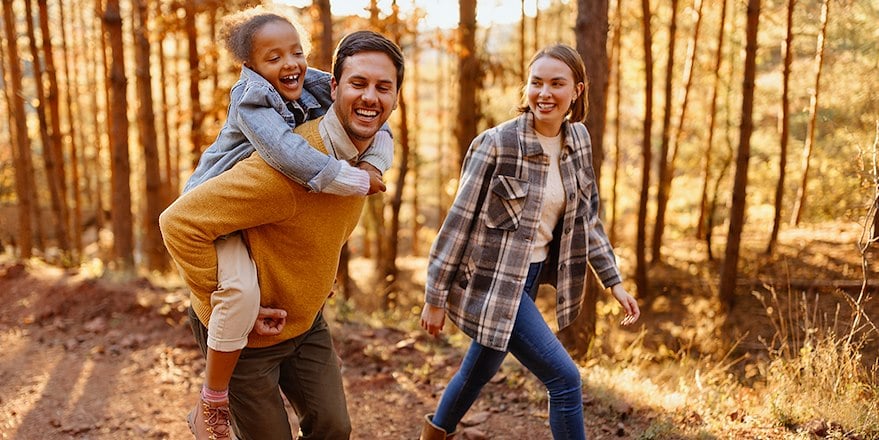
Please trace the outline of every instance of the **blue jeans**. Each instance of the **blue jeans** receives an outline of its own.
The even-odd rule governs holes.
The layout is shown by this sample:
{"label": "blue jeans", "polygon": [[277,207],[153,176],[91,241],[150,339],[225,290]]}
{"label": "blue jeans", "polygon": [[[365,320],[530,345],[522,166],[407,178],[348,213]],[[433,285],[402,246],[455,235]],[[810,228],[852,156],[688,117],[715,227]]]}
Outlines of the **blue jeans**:
{"label": "blue jeans", "polygon": [[[545,321],[534,303],[537,289],[537,279],[543,263],[531,263],[508,349],[523,365],[545,384],[549,397],[549,422],[554,439],[585,439],[580,373],[572,359]],[[442,395],[432,421],[447,432],[451,433],[475,401],[483,387],[499,369],[507,353],[488,348],[473,341],[459,368]]]}

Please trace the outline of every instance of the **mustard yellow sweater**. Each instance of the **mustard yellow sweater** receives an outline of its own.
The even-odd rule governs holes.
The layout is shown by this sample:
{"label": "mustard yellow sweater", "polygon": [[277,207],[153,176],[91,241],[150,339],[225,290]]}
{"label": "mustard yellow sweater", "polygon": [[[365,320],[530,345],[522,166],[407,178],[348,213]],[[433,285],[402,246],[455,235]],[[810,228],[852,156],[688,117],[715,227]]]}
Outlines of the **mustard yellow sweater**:
{"label": "mustard yellow sweater", "polygon": [[[242,229],[257,268],[262,306],[284,309],[287,313],[287,322],[281,334],[272,338],[251,334],[248,347],[266,347],[295,337],[307,331],[331,291],[336,274],[341,247],[357,224],[364,203],[365,197],[343,197],[327,194],[309,192],[274,169],[256,153],[220,175],[184,194],[161,214],[160,224],[166,246],[191,290],[191,303],[201,322],[207,325],[211,313],[210,296],[217,286],[217,262],[214,239]],[[321,152],[327,152],[318,130],[319,118],[298,126],[295,131]]]}

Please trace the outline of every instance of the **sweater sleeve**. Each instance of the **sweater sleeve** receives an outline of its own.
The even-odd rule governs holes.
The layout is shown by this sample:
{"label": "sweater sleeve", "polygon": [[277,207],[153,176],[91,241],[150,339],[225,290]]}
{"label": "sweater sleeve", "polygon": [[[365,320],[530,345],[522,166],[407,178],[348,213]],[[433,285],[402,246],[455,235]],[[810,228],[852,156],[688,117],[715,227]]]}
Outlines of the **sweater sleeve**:
{"label": "sweater sleeve", "polygon": [[251,87],[244,91],[239,104],[236,122],[245,136],[268,164],[295,182],[316,192],[322,191],[338,174],[341,166],[340,161],[310,147],[305,139],[292,131],[289,124],[272,105],[284,105],[280,103],[272,103],[270,99],[279,97],[267,96],[265,92],[257,87]]}
{"label": "sweater sleeve", "polygon": [[294,214],[295,204],[289,194],[291,182],[269,166],[257,155],[253,155],[228,171],[183,194],[160,215],[159,222],[165,246],[178,266],[185,281],[194,294],[206,302],[217,286],[217,257],[213,241],[224,235],[263,224],[276,223]]}
{"label": "sweater sleeve", "polygon": [[368,163],[376,167],[381,173],[385,173],[392,165],[394,152],[394,144],[392,134],[386,122],[380,131],[376,133],[374,140],[371,146],[361,155],[360,160]]}

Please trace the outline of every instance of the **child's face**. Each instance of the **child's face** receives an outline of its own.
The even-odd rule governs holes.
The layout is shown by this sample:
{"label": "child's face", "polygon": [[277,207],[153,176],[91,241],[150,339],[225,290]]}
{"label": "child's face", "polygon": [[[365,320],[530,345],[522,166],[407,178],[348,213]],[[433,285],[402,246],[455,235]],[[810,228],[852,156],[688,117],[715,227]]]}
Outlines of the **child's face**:
{"label": "child's face", "polygon": [[293,26],[286,22],[280,21],[273,21],[265,24],[257,30],[253,37],[250,60],[244,64],[261,75],[276,89],[283,98],[289,101],[297,100],[301,95],[303,82],[307,67],[305,55],[301,45],[299,34]]}

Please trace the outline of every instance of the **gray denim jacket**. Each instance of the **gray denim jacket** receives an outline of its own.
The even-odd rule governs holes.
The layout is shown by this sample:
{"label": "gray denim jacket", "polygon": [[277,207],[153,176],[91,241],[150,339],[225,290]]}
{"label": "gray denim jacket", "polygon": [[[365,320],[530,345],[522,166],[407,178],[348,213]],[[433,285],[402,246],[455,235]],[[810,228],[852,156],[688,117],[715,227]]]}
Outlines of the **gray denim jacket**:
{"label": "gray denim jacket", "polygon": [[[226,121],[214,143],[203,152],[196,168],[184,187],[185,192],[231,168],[239,161],[257,151],[267,163],[294,181],[315,191],[320,191],[336,178],[341,168],[338,161],[310,147],[302,137],[292,131],[297,124],[324,115],[332,102],[330,90],[331,74],[309,67],[305,76],[302,94],[297,103],[288,103],[261,75],[243,65],[240,78],[231,90],[231,98]],[[370,147],[360,158],[385,171],[393,158],[369,157],[374,147]],[[297,123],[294,111],[300,112],[300,119]],[[389,131],[386,124],[381,130]]]}

